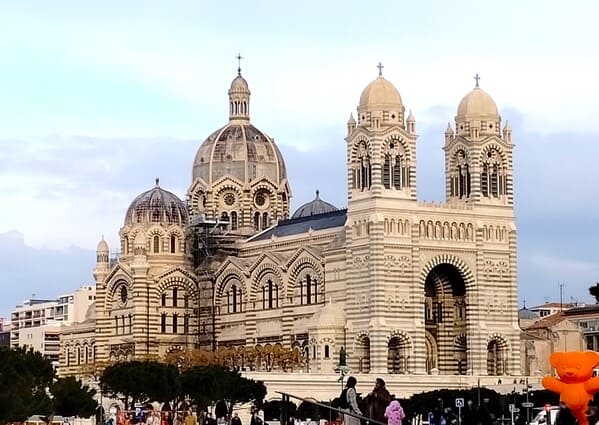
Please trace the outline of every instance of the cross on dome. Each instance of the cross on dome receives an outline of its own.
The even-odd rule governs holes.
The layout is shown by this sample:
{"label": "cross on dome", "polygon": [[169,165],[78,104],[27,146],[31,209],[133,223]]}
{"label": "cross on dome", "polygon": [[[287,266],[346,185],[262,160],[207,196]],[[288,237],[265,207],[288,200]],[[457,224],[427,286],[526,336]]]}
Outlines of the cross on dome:
{"label": "cross on dome", "polygon": [[474,78],[476,82],[475,85],[476,89],[477,88],[479,87],[479,83],[480,77],[477,72],[473,78]]}
{"label": "cross on dome", "polygon": [[237,56],[236,57],[236,58],[238,61],[238,75],[241,75],[241,70],[240,63],[241,65],[241,60],[244,59],[240,54],[239,52]]}
{"label": "cross on dome", "polygon": [[378,65],[377,66],[377,67],[379,70],[379,77],[382,77],[382,70],[384,67],[380,61]]}

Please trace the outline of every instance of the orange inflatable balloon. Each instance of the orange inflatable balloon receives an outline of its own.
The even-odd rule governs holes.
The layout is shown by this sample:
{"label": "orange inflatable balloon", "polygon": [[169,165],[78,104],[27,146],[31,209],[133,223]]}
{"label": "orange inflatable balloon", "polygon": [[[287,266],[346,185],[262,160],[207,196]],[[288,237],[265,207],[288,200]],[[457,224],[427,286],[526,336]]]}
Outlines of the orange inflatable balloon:
{"label": "orange inflatable balloon", "polygon": [[556,370],[559,378],[551,377],[545,377],[542,382],[543,386],[550,391],[560,394],[560,400],[565,403],[577,420],[579,425],[588,425],[588,419],[586,415],[589,401],[593,398],[593,394],[599,391],[599,377],[593,377],[593,370],[599,363],[599,353],[592,351],[586,351],[584,352],[555,352],[550,357],[550,363]]}

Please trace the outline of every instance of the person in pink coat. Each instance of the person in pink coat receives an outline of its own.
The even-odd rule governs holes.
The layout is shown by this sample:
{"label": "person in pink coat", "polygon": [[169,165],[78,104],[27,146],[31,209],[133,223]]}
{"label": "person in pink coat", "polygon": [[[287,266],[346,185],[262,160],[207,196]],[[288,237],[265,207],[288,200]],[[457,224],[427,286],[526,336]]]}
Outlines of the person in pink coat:
{"label": "person in pink coat", "polygon": [[405,417],[404,411],[400,404],[397,400],[393,400],[386,409],[384,416],[387,418],[388,425],[402,425],[402,421]]}

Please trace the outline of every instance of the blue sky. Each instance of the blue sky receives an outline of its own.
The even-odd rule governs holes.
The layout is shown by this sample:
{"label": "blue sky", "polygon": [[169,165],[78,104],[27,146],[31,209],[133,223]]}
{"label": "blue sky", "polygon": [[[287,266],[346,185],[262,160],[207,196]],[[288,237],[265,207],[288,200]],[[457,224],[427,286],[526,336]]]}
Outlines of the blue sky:
{"label": "blue sky", "polygon": [[599,280],[598,225],[599,172],[595,162],[599,154],[599,61],[595,53],[599,32],[593,20],[599,12],[596,2],[518,1],[357,2],[199,1],[84,1],[6,1],[0,8],[0,204],[4,206],[0,219],[0,284],[4,295],[0,301],[0,317],[29,295],[55,296],[92,281],[93,251],[102,233],[114,248],[127,204],[159,176],[163,185],[183,197],[190,181],[192,157],[204,138],[227,121],[227,88],[236,71],[236,53],[243,54],[242,68],[252,91],[252,121],[276,140],[286,157],[296,206],[312,198],[317,187],[324,198],[340,206],[346,205],[344,141],[346,119],[356,106],[362,88],[377,75],[376,63],[383,61],[385,76],[399,88],[405,105],[416,117],[418,134],[418,196],[424,200],[443,200],[443,132],[462,96],[471,89],[475,72],[481,74],[481,86],[495,98],[504,119],[514,128],[520,296],[531,304],[558,297],[558,282],[565,283],[565,296],[588,301],[587,286]]}

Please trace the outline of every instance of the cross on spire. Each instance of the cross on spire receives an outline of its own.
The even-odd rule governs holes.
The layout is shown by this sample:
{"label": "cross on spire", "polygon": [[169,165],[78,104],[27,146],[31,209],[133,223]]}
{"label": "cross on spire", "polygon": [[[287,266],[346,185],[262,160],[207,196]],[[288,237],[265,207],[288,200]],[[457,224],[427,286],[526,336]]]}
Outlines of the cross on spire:
{"label": "cross on spire", "polygon": [[240,63],[241,65],[241,60],[244,59],[240,54],[239,52],[237,56],[236,57],[236,58],[238,61],[238,75],[241,75],[241,70]]}
{"label": "cross on spire", "polygon": [[476,81],[475,86],[477,88],[479,87],[479,83],[480,77],[477,72],[476,75],[473,77],[475,80]]}
{"label": "cross on spire", "polygon": [[380,61],[378,65],[377,66],[377,67],[379,70],[379,77],[382,77],[382,70],[384,67]]}

